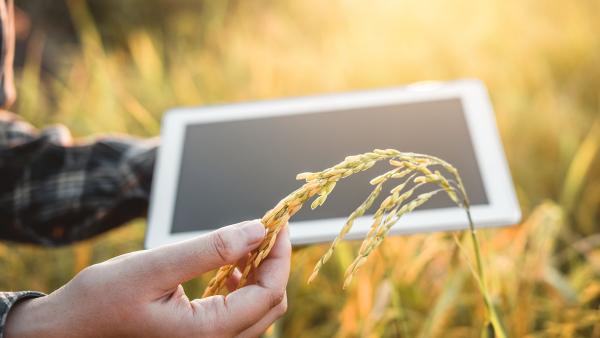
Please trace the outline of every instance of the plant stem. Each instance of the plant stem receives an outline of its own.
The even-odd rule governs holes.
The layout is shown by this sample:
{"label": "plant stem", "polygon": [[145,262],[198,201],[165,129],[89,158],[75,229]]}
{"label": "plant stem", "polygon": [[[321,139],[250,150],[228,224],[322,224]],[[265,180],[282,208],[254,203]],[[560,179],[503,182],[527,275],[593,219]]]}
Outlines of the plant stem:
{"label": "plant stem", "polygon": [[503,326],[501,324],[500,319],[491,299],[487,288],[481,254],[480,246],[479,242],[472,218],[468,201],[464,200],[464,208],[468,219],[471,238],[476,258],[476,267],[480,285],[489,319],[493,327],[495,335],[500,338],[506,338],[507,336]]}

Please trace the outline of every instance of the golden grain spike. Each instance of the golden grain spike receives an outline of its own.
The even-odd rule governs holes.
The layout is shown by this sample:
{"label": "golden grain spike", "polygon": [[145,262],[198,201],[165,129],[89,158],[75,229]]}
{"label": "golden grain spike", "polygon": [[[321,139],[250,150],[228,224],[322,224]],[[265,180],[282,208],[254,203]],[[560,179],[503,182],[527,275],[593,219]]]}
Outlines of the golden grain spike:
{"label": "golden grain spike", "polygon": [[337,237],[334,240],[327,251],[319,260],[315,266],[311,275],[308,280],[308,283],[311,283],[317,275],[321,268],[329,259],[333,253],[337,245],[351,229],[354,221],[358,218],[364,215],[365,212],[370,209],[373,203],[376,199],[382,190],[384,181],[376,186],[364,202],[356,208],[348,218],[344,226]]}
{"label": "golden grain spike", "polygon": [[353,277],[361,266],[366,262],[366,259],[372,251],[376,249],[381,243],[393,225],[397,223],[402,216],[412,211],[426,202],[437,193],[442,190],[436,190],[431,192],[421,194],[406,204],[399,208],[397,212],[384,223],[379,229],[378,233],[373,238],[371,244],[366,247],[363,253],[359,255],[347,269],[345,273],[345,278],[343,288],[346,288],[350,283]]}
{"label": "golden grain spike", "polygon": [[[343,287],[348,286],[359,267],[365,263],[368,256],[383,240],[391,228],[401,217],[429,200],[435,193],[444,190],[452,200],[458,204],[459,199],[449,180],[438,171],[432,172],[428,167],[432,165],[440,165],[455,178],[457,186],[464,200],[463,207],[468,208],[468,199],[458,171],[448,163],[436,157],[413,153],[403,153],[393,149],[375,149],[374,151],[358,155],[349,156],[336,165],[319,172],[310,172],[298,174],[296,178],[306,183],[283,199],[263,216],[262,221],[267,229],[267,234],[258,248],[250,253],[238,287],[244,286],[250,273],[259,266],[268,255],[275,242],[277,236],[290,218],[312,197],[318,196],[311,204],[312,209],[322,205],[333,190],[339,180],[370,168],[378,161],[385,160],[394,168],[370,181],[377,186],[367,198],[348,218],[345,225],[324,255],[317,263],[310,277],[309,282],[315,278],[323,265],[331,256],[336,246],[350,230],[356,218],[363,216],[375,201],[381,192],[383,183],[390,179],[405,179],[402,183],[394,188],[381,204],[373,217],[373,223],[361,246],[358,256],[347,270]],[[204,296],[214,295],[220,292],[228,278],[235,269],[234,265],[221,267],[205,291]],[[437,185],[440,189],[419,195],[407,203],[416,189],[428,184]],[[417,183],[406,192],[401,193],[408,181]]]}

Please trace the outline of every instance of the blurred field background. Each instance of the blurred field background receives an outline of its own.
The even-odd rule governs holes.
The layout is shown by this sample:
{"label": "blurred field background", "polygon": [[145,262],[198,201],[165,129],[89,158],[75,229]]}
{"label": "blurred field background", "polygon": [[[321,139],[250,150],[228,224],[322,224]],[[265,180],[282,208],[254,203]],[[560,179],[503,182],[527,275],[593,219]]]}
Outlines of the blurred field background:
{"label": "blurred field background", "polygon": [[[20,16],[17,80],[19,99],[14,109],[39,127],[54,123],[66,124],[77,137],[89,137],[98,133],[129,133],[141,136],[158,135],[161,115],[168,107],[249,100],[391,86],[425,80],[449,80],[468,77],[481,78],[489,88],[525,219],[518,227],[479,231],[491,291],[510,337],[600,337],[600,26],[598,1],[491,0],[371,1],[336,0],[328,1],[157,1],[74,1],[18,1]],[[390,238],[362,269],[349,291],[341,291],[342,275],[357,245],[342,245],[313,286],[304,283],[325,246],[313,246],[295,250],[288,294],[290,309],[268,335],[276,337],[479,337],[484,326],[484,308],[464,252],[459,250],[451,235],[442,233]],[[53,249],[0,243],[0,289],[53,291],[86,266],[141,247],[146,223],[138,221],[89,241],[68,247]],[[199,296],[208,278],[201,278],[185,285],[191,296]]]}

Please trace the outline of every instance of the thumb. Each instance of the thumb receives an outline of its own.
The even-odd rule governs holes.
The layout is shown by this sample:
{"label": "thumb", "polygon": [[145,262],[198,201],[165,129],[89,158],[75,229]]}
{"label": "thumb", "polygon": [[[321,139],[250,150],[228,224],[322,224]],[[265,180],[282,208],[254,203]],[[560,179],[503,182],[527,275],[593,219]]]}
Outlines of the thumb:
{"label": "thumb", "polygon": [[203,273],[225,265],[234,263],[246,255],[252,250],[258,247],[265,235],[265,228],[259,220],[252,220],[224,227],[196,238],[150,250],[144,254],[145,266],[149,276],[156,282],[156,286],[160,288],[170,288],[187,281]]}

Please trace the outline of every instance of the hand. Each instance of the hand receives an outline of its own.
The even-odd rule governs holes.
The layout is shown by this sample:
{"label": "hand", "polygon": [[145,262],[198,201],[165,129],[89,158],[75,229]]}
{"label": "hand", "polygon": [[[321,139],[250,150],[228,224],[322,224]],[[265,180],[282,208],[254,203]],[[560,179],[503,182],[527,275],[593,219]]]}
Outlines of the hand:
{"label": "hand", "polygon": [[[225,296],[214,296],[190,301],[185,294],[181,284],[201,274],[227,264],[243,260],[247,253],[258,246],[265,234],[265,229],[259,221],[249,221],[225,227],[194,239],[154,249],[129,253],[86,268],[68,283],[48,296],[24,301],[18,304],[10,311],[5,328],[6,337],[248,337],[257,337],[286,311],[287,303],[285,291],[289,273],[291,248],[287,231],[280,232],[275,245],[268,257],[255,272],[250,284]],[[229,282],[230,287],[237,284],[241,274],[237,269]]]}

